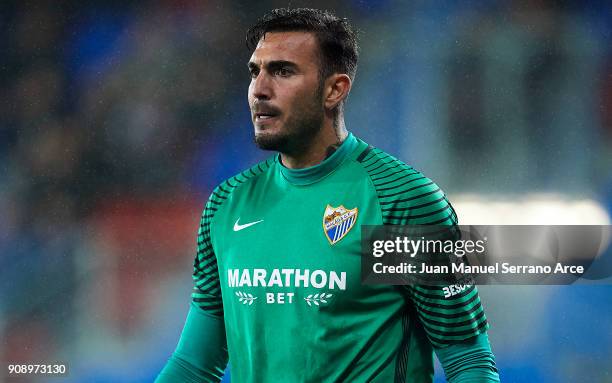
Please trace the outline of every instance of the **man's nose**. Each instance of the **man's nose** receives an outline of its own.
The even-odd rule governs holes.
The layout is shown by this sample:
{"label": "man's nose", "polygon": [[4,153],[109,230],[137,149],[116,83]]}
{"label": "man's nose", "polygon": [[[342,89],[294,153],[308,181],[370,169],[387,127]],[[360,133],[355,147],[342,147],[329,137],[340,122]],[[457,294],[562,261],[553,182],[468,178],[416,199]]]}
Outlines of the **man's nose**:
{"label": "man's nose", "polygon": [[252,94],[255,99],[268,100],[272,98],[273,94],[272,86],[271,82],[271,78],[261,71],[252,81],[251,88],[252,86]]}

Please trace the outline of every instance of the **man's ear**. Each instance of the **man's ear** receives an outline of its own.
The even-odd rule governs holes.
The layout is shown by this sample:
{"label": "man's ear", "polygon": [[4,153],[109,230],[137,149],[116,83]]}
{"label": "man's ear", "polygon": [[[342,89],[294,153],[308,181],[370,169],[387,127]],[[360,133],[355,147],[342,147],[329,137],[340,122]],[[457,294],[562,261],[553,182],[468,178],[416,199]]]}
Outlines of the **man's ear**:
{"label": "man's ear", "polygon": [[347,97],[350,91],[352,84],[352,82],[349,76],[345,74],[333,74],[328,77],[325,82],[324,95],[325,95],[324,104],[326,109],[330,110],[335,108],[343,100]]}

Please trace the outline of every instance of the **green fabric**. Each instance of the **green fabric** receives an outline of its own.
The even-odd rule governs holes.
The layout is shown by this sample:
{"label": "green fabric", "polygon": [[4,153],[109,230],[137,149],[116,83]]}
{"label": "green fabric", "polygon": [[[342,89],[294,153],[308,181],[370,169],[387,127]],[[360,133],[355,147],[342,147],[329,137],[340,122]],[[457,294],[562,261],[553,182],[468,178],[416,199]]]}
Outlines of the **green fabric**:
{"label": "green fabric", "polygon": [[[433,347],[444,347],[485,332],[488,326],[476,288],[472,286],[460,294],[445,299],[440,288],[419,286],[363,285],[361,281],[361,225],[428,224],[455,225],[458,219],[445,195],[436,184],[408,165],[350,135],[334,154],[317,166],[301,170],[288,169],[281,164],[278,156],[256,165],[225,181],[213,191],[205,207],[200,225],[193,277],[194,281],[193,304],[213,317],[224,318],[232,377],[235,382],[341,381],[362,382],[386,382],[393,381],[432,382]],[[216,358],[214,343],[222,345],[216,330],[212,340],[203,335],[185,337],[186,342],[208,342],[208,351]]]}
{"label": "green fabric", "polygon": [[491,350],[487,334],[485,333],[470,339],[442,348],[436,348],[435,351],[444,369],[448,383],[493,383],[500,382],[499,377],[495,363],[495,359]]}
{"label": "green fabric", "polygon": [[[334,171],[343,160],[358,146],[358,142],[351,133],[350,133],[345,141],[332,155],[316,166],[300,169],[289,169],[281,164],[280,166],[280,170],[284,178],[289,182],[295,185],[307,185],[316,182]],[[280,164],[280,153],[277,160]]]}
{"label": "green fabric", "polygon": [[225,330],[222,318],[211,316],[199,308],[192,302],[177,348],[155,381],[157,383],[198,382],[211,382],[220,381],[228,361],[227,349],[225,345]]}

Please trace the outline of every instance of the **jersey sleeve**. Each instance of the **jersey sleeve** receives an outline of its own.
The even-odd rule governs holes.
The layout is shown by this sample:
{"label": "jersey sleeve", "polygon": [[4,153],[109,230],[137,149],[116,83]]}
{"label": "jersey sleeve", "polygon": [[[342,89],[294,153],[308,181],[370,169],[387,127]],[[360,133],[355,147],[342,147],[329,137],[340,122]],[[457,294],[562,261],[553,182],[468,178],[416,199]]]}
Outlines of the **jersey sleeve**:
{"label": "jersey sleeve", "polygon": [[498,371],[495,362],[495,358],[491,350],[488,338],[485,332],[463,342],[454,344],[444,348],[436,348],[435,351],[445,372],[448,383],[500,383]]}
{"label": "jersey sleeve", "polygon": [[[445,194],[432,180],[410,166],[378,149],[369,147],[358,159],[367,173],[375,190],[380,207],[383,225],[430,225],[453,226],[458,225],[457,215]],[[487,330],[488,323],[475,286],[470,286],[459,293],[446,298],[442,286],[416,285],[400,286],[409,303],[415,308],[417,319],[421,322],[429,340],[434,347],[442,347],[471,338]],[[449,229],[448,233],[457,232]]]}
{"label": "jersey sleeve", "polygon": [[228,362],[228,351],[226,345],[225,331],[223,319],[215,316],[209,315],[198,307],[192,301],[178,345],[155,381],[155,383],[220,382]]}
{"label": "jersey sleeve", "polygon": [[194,264],[193,276],[194,286],[190,308],[178,345],[155,381],[157,383],[194,382],[217,382],[221,380],[225,368],[228,362],[228,354],[224,323],[222,299],[217,262],[212,243],[211,232],[212,220],[220,204],[215,197],[217,191],[213,191],[203,212],[198,231],[197,240],[197,249]]}
{"label": "jersey sleeve", "polygon": [[213,218],[221,203],[217,198],[218,194],[217,190],[212,192],[203,212],[198,231],[197,244],[197,250],[194,262],[193,278],[194,284],[192,295],[192,300],[194,305],[210,315],[219,316],[223,316],[223,309],[217,261],[213,248],[211,234],[211,226]]}
{"label": "jersey sleeve", "polygon": [[[476,336],[488,330],[488,324],[483,307],[480,300],[476,286],[471,285],[457,294],[445,297],[444,286],[407,285],[409,297],[415,308],[419,319],[423,326],[429,339],[434,347],[444,347]],[[442,190],[432,182],[427,180],[432,183],[419,193],[423,196],[414,200],[419,202],[407,210],[407,223],[411,225],[443,225],[456,226],[458,222],[457,215]]]}

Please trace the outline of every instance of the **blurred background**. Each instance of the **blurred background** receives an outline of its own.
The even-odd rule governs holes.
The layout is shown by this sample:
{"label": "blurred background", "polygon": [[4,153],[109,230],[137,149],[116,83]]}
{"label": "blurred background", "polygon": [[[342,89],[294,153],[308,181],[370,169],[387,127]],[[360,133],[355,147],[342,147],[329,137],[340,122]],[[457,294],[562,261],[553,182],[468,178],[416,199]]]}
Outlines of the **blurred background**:
{"label": "blurred background", "polygon": [[[37,1],[2,2],[0,6],[0,328],[0,365],[20,361],[67,362],[71,374],[61,382],[152,382],[176,344],[188,309],[198,221],[206,198],[216,184],[269,155],[254,148],[246,95],[249,80],[244,32],[265,10],[288,5],[279,1],[136,1]],[[461,223],[609,224],[612,207],[612,4],[605,1],[416,1],[401,5],[388,0],[348,1],[290,1],[289,5],[327,8],[352,21],[362,32],[361,55],[357,78],[346,109],[347,128],[364,140],[404,160],[434,179],[445,190],[457,208]],[[492,327],[489,334],[503,382],[612,382],[612,283],[598,286],[482,286],[481,293]],[[436,381],[444,381],[440,369]]]}

